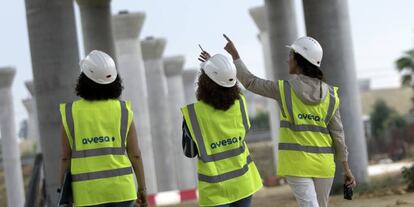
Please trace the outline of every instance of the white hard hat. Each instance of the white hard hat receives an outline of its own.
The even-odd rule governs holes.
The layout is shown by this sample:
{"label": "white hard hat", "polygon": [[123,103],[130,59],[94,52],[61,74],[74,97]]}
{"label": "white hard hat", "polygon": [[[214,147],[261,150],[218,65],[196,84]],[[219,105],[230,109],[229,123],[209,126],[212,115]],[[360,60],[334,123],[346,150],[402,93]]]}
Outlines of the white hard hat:
{"label": "white hard hat", "polygon": [[85,58],[80,61],[80,67],[82,72],[89,78],[95,82],[99,84],[109,84],[113,82],[117,77],[117,72],[114,60],[107,54],[101,51],[94,50],[88,54]]}
{"label": "white hard hat", "polygon": [[221,54],[218,54],[214,55],[205,62],[201,63],[201,67],[209,78],[219,85],[223,87],[233,87],[236,83],[237,80],[236,75],[237,74],[236,69],[233,64],[229,61],[227,57]]}
{"label": "white hard hat", "polygon": [[318,41],[311,37],[305,36],[297,39],[292,45],[288,46],[286,46],[292,49],[297,53],[304,57],[307,60],[314,65],[318,67],[320,67],[322,59],[323,53],[322,47],[321,46]]}

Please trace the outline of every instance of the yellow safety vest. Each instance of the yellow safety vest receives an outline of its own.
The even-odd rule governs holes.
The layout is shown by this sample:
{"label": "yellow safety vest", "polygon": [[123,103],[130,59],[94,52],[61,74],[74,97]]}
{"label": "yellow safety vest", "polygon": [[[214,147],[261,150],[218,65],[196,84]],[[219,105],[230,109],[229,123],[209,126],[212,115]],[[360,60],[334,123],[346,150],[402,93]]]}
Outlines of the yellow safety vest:
{"label": "yellow safety vest", "polygon": [[133,114],[129,102],[116,100],[94,101],[82,100],[60,105],[60,109],[63,125],[69,141],[72,152],[71,163],[72,186],[74,202],[76,206],[87,206],[107,203],[127,201],[136,199],[136,188],[130,161],[125,153],[126,152],[127,136],[132,120]]}
{"label": "yellow safety vest", "polygon": [[320,104],[304,104],[301,100],[295,93],[288,81],[279,80],[279,85],[281,97],[282,110],[280,110],[280,131],[277,174],[280,176],[292,176],[305,177],[328,178],[334,177],[335,171],[333,142],[327,127],[329,122],[338,109],[340,100],[337,92],[338,88],[334,87],[329,87],[329,93]]}
{"label": "yellow safety vest", "polygon": [[198,148],[198,178],[199,204],[202,206],[216,206],[231,203],[247,197],[253,194],[262,187],[262,182],[258,171],[251,157],[245,141],[246,134],[250,127],[245,101],[243,96],[241,96],[241,101],[237,101],[226,111],[214,109],[213,107],[201,101],[185,106],[181,110],[192,137]]}

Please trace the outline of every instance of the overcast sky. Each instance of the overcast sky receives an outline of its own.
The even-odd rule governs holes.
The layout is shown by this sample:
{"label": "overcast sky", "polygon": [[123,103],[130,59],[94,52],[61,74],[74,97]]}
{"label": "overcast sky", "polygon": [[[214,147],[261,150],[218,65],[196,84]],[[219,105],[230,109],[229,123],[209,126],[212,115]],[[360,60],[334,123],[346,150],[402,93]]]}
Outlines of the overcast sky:
{"label": "overcast sky", "polygon": [[[147,36],[164,37],[168,40],[165,56],[182,54],[186,57],[186,68],[198,66],[197,57],[199,50],[196,44],[201,43],[204,48],[212,53],[224,53],[223,47],[225,42],[221,36],[222,32],[228,34],[236,44],[245,62],[254,73],[260,76],[264,76],[262,49],[257,37],[258,30],[248,12],[249,8],[264,5],[264,0],[211,0],[207,1],[195,0],[176,0],[172,1],[158,0],[145,1],[129,0],[112,0],[112,14],[122,10],[146,12],[146,18],[141,35],[141,39]],[[351,28],[357,72],[359,78],[372,78],[372,84],[374,88],[391,87],[399,87],[399,75],[395,71],[394,61],[405,51],[414,47],[414,11],[414,0],[349,0],[349,9],[351,21]],[[21,100],[29,96],[23,82],[32,79],[31,62],[27,30],[25,9],[23,0],[14,0],[0,2],[0,62],[0,66],[16,66],[17,72],[13,87],[16,120],[17,124],[27,116]],[[299,35],[305,35],[302,6],[300,0],[295,0]],[[83,56],[82,43],[78,9],[75,5],[78,25],[78,39],[81,57]]]}

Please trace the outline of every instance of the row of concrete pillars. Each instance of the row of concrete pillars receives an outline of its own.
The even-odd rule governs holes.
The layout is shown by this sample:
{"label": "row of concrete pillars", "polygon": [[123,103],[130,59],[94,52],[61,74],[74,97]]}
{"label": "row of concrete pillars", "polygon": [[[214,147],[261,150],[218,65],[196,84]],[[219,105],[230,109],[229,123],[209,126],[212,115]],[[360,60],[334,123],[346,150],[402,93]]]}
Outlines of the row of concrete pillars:
{"label": "row of concrete pillars", "polygon": [[[141,147],[147,179],[147,186],[150,193],[169,190],[194,188],[196,184],[196,170],[194,161],[185,158],[180,151],[181,145],[180,139],[181,119],[180,112],[175,109],[195,100],[194,89],[194,83],[197,73],[196,69],[183,70],[185,59],[181,56],[170,57],[163,59],[162,55],[167,41],[163,39],[146,40],[142,42],[145,50],[145,63],[147,70],[147,77],[145,73],[143,57],[141,50],[141,44],[138,38],[145,16],[142,12],[129,14],[124,13],[113,17],[115,44],[116,42],[116,56],[119,72],[123,80],[125,88],[122,98],[132,101],[136,127],[139,134],[139,143]],[[6,67],[0,69],[0,91],[1,100],[0,105],[1,129],[3,161],[6,170],[5,174],[7,187],[8,206],[23,206],[24,200],[24,194],[17,139],[14,133],[15,129],[11,88],[16,68]],[[39,126],[36,101],[47,105],[47,101],[38,98],[35,94],[33,81],[27,81],[25,84],[31,96],[22,101],[28,113],[28,136],[36,142],[36,151],[41,153],[41,146],[39,138]],[[46,149],[59,143],[58,133],[47,143]],[[159,87],[157,78],[164,81],[163,89],[167,89],[164,93],[154,92]],[[51,160],[58,162],[58,155],[46,157],[45,166],[51,165]],[[49,176],[57,176],[58,170],[47,172]],[[180,175],[173,173],[175,169],[181,169]],[[147,87],[147,78],[154,86]],[[159,97],[160,94],[166,95],[170,90],[168,97]],[[48,94],[48,100],[53,99],[53,94]],[[47,150],[43,150],[43,154],[51,154]],[[59,123],[53,123],[59,130]],[[154,156],[153,143],[155,147],[156,156]],[[154,61],[161,64],[151,65]],[[170,123],[175,123],[174,126],[169,127]],[[79,70],[73,70],[74,73],[79,73]],[[157,103],[163,105],[156,108]],[[52,179],[47,178],[48,184]],[[150,108],[147,101],[151,101]],[[49,133],[42,133],[43,137]],[[72,89],[75,79],[71,84]],[[55,164],[54,169],[59,169]],[[189,89],[184,91],[184,87]],[[170,116],[170,120],[165,119]],[[46,140],[41,140],[44,144]]]}
{"label": "row of concrete pillars", "polygon": [[[186,86],[182,84],[193,84],[196,70],[182,72],[184,61],[182,55],[163,59],[166,40],[160,38],[146,39],[140,43],[139,36],[145,17],[143,13],[124,13],[111,17],[110,0],[76,0],[80,8],[85,54],[94,49],[103,50],[116,59],[120,75],[123,79],[125,88],[122,98],[132,100],[136,126],[143,155],[149,191],[154,192],[195,186],[196,177],[194,163],[182,156],[179,131],[182,118],[178,108],[186,103],[194,101],[194,85]],[[50,1],[46,4],[41,0],[26,0],[26,11],[31,53],[34,82],[31,91],[34,101],[25,101],[25,105],[36,109],[31,116],[37,118],[39,131],[33,130],[34,137],[41,137],[40,144],[44,156],[48,203],[52,206],[56,201],[55,191],[59,185],[58,174],[60,135],[60,119],[57,107],[59,103],[72,101],[76,98],[73,90],[79,71],[78,66],[79,58],[73,0]],[[343,122],[350,154],[349,161],[356,178],[361,182],[367,182],[367,163],[366,146],[362,130],[361,113],[357,88],[350,32],[349,20],[346,1],[314,0],[303,1],[307,34],[319,40],[324,49],[324,61],[322,68],[329,83],[339,86],[341,90]],[[291,43],[298,37],[293,1],[289,0],[265,0],[265,7],[251,9],[250,12],[260,30],[259,38],[263,46],[267,78],[275,80],[289,78],[285,63],[288,53],[284,45]],[[0,112],[4,162],[16,166],[6,168],[6,182],[9,206],[23,206],[23,194],[20,163],[14,128],[13,112],[10,89],[15,71],[9,68],[1,68],[0,78],[7,77],[0,82]],[[278,106],[273,102],[269,107],[272,129],[272,136],[277,144],[278,118]],[[337,178],[342,178],[340,166],[337,171]]]}
{"label": "row of concrete pillars", "polygon": [[[132,101],[132,107],[144,164],[148,191],[152,193],[169,190],[195,188],[196,184],[196,169],[194,160],[185,159],[181,149],[181,143],[180,136],[182,117],[178,108],[195,100],[194,85],[197,69],[183,70],[184,60],[183,56],[163,57],[166,44],[166,40],[162,38],[148,38],[140,42],[139,37],[145,18],[145,13],[135,13],[121,12],[111,18],[110,0],[77,0],[80,9],[84,49],[86,54],[95,49],[101,50],[111,55],[116,61],[119,73],[123,80],[124,90],[121,98]],[[47,6],[40,0],[30,0],[26,1],[27,20],[31,50],[35,93],[34,97],[38,116],[39,136],[45,160],[45,171],[48,199],[48,203],[56,202],[55,191],[58,186],[58,173],[57,169],[59,162],[59,143],[60,118],[56,107],[60,103],[74,100],[74,85],[79,72],[78,66],[79,58],[77,43],[73,4],[72,0],[66,0],[55,2],[49,2]],[[56,112],[50,113],[52,108],[56,108]]]}

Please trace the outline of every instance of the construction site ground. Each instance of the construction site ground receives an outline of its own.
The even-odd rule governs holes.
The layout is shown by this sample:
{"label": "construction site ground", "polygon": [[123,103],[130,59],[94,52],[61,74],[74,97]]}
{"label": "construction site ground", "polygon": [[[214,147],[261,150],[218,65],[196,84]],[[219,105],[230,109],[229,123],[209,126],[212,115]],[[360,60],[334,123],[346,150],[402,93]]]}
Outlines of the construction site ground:
{"label": "construction site ground", "polygon": [[[401,207],[414,207],[414,192],[406,192],[406,186],[403,181],[400,172],[396,172],[370,177],[370,186],[360,186],[357,188],[352,201],[346,200],[340,195],[334,195],[330,197],[329,206],[332,207],[392,207],[396,206]],[[267,187],[256,193],[253,198],[252,207],[293,207],[298,206],[294,197],[288,185],[283,185],[276,187]],[[197,202],[187,202],[182,204],[167,206],[170,207],[196,207],[198,206]]]}
{"label": "construction site ground", "polygon": [[[331,196],[329,206],[334,207],[391,207],[395,206],[402,207],[414,207],[414,193],[408,193],[398,194],[401,193],[394,190],[379,191],[373,193],[363,194],[359,194],[355,195],[353,201],[344,200],[342,196]],[[290,190],[289,186],[285,185],[279,187],[265,188],[259,192],[254,195],[253,200],[252,207],[293,207],[298,206]],[[188,202],[180,204],[167,207],[196,207],[198,206],[197,202]]]}
{"label": "construction site ground", "polygon": [[[370,177],[370,186],[365,186],[359,185],[356,190],[353,201],[344,200],[342,196],[338,195],[330,197],[330,207],[395,207],[414,207],[414,192],[406,192],[406,185],[402,178],[400,170],[398,170],[393,172]],[[297,204],[288,185],[284,185],[276,187],[265,187],[254,195],[252,207],[295,207]],[[6,206],[6,196],[4,178],[4,173],[0,170],[0,206]],[[27,187],[31,172],[31,167],[27,166],[23,168],[23,170],[25,187]],[[195,207],[199,205],[196,201],[193,201],[180,204],[167,206],[170,207]]]}

